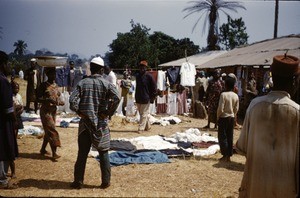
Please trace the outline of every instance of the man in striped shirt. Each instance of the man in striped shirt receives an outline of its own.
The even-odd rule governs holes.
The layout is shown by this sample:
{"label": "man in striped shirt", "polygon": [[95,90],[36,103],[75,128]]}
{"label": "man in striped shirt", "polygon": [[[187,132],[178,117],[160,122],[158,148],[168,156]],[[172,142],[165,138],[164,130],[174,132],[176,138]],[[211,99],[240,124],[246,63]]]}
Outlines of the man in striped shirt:
{"label": "man in striped shirt", "polygon": [[78,146],[79,147],[77,159],[74,172],[74,181],[71,185],[72,188],[80,189],[83,184],[85,167],[88,155],[91,145],[99,152],[102,183],[100,188],[106,188],[110,186],[110,182],[111,172],[108,151],[110,148],[110,132],[108,126],[108,120],[114,113],[119,103],[120,99],[119,93],[115,86],[104,79],[103,76],[104,62],[102,58],[98,57],[92,59],[90,65],[91,75],[79,81],[75,89],[72,93],[69,100],[71,109],[77,113],[81,118],[79,123]]}

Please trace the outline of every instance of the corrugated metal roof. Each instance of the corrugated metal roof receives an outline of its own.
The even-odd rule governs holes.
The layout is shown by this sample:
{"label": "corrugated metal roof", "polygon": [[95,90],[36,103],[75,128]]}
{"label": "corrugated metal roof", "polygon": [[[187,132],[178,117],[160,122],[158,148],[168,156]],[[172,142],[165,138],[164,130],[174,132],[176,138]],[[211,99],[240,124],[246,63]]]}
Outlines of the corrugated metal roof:
{"label": "corrugated metal roof", "polygon": [[189,56],[187,58],[183,58],[173,61],[165,63],[158,65],[160,67],[177,66],[181,66],[182,64],[183,63],[188,61],[188,62],[193,64],[197,66],[196,67],[199,65],[201,65],[206,62],[211,60],[221,55],[226,53],[228,51],[209,51],[207,52],[199,53],[195,55]]}
{"label": "corrugated metal roof", "polygon": [[213,68],[231,66],[267,66],[271,65],[274,56],[277,55],[284,54],[288,50],[287,54],[295,56],[300,58],[300,34],[298,35],[293,35],[282,37],[275,39],[271,39],[258,42],[248,45],[248,46],[236,48],[228,52],[202,64],[201,64],[199,68]]}
{"label": "corrugated metal roof", "polygon": [[275,39],[271,39],[265,40],[258,42],[245,46],[236,48],[230,51],[210,51],[201,53],[191,56],[173,61],[158,65],[159,67],[174,66],[181,66],[182,63],[187,61],[196,65],[196,68],[214,68],[230,66],[270,66],[275,55],[285,54],[288,49],[288,54],[298,57],[300,60],[300,34],[296,35],[291,35],[282,37]]}

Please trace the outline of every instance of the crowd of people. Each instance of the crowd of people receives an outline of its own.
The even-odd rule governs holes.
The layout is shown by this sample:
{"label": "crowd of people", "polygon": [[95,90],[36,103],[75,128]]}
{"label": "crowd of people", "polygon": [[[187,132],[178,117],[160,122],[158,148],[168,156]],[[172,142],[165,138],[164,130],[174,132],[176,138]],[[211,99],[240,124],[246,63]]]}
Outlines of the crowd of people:
{"label": "crowd of people", "polygon": [[[236,144],[237,152],[246,156],[245,170],[239,191],[241,197],[299,196],[299,137],[300,113],[299,104],[292,99],[299,88],[300,76],[299,58],[286,55],[275,56],[271,65],[272,79],[272,91],[261,97],[258,97],[254,75],[250,73],[250,78],[243,90],[246,94],[244,101],[248,106],[239,139]],[[74,169],[74,181],[70,184],[71,188],[79,189],[83,187],[87,157],[91,147],[98,151],[100,160],[101,182],[100,188],[109,188],[111,179],[111,171],[108,151],[110,147],[110,136],[109,121],[116,111],[122,96],[123,98],[122,113],[126,115],[127,96],[132,93],[131,73],[127,70],[123,74],[123,78],[120,82],[121,92],[117,90],[117,77],[110,67],[105,64],[102,58],[96,57],[91,60],[90,65],[91,74],[78,81],[75,86],[68,90],[71,94],[69,100],[70,107],[80,118],[78,133],[78,153]],[[208,115],[206,128],[210,128],[210,123],[215,123],[214,127],[218,132],[218,140],[222,157],[219,161],[230,162],[233,151],[233,132],[237,122],[237,116],[240,105],[237,87],[237,76],[232,73],[221,75],[221,70],[215,69],[209,81],[205,76],[204,72],[200,71],[196,74],[193,100],[201,102]],[[8,168],[11,167],[11,176],[15,178],[15,166],[13,162],[18,156],[17,129],[22,128],[22,121],[20,116],[25,108],[19,93],[19,85],[12,79],[10,83],[7,78],[8,58],[7,53],[0,51],[0,100],[1,104],[0,117],[1,122],[0,131],[0,188],[9,189],[17,187],[8,180]],[[57,148],[61,146],[59,134],[55,127],[57,107],[65,103],[59,99],[61,94],[55,81],[56,72],[55,67],[43,69],[47,77],[42,83],[38,78],[38,71],[35,67],[37,60],[31,59],[31,66],[24,76],[28,83],[25,109],[26,111],[30,111],[30,103],[34,101],[34,111],[39,110],[43,128],[45,132],[43,141],[40,151],[40,155],[52,155],[53,161],[61,157],[57,152]],[[134,95],[137,111],[140,116],[137,132],[142,133],[151,129],[149,120],[150,106],[160,94],[153,76],[148,70],[148,61],[142,60],[138,66],[138,71],[135,77]],[[48,142],[52,153],[47,152]],[[194,104],[192,108],[198,108]],[[37,104],[41,104],[40,109]]]}

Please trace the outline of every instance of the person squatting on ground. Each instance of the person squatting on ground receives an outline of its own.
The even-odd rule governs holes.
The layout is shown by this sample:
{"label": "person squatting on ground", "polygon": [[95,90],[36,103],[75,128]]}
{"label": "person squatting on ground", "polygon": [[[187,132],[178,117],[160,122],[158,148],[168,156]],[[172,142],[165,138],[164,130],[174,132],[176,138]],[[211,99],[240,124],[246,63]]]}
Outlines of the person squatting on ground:
{"label": "person squatting on ground", "polygon": [[300,111],[299,104],[292,100],[291,98],[299,88],[300,72],[299,59],[285,54],[281,55],[275,56],[271,65],[271,70],[273,78],[273,87],[271,92],[264,96],[253,99],[246,112],[242,130],[239,138],[236,144],[237,152],[246,156],[246,160],[244,172],[239,193],[239,197],[299,197],[299,147]]}
{"label": "person squatting on ground", "polygon": [[90,65],[91,75],[80,81],[72,93],[69,100],[71,110],[75,111],[81,118],[79,123],[78,138],[78,154],[74,169],[74,181],[69,185],[73,188],[78,189],[82,188],[84,180],[84,175],[88,154],[92,145],[98,151],[100,160],[100,165],[102,184],[101,182],[100,188],[106,188],[110,186],[111,171],[108,151],[110,148],[110,133],[108,125],[109,118],[113,115],[118,106],[120,99],[119,93],[116,87],[103,78],[104,61],[101,57],[92,58]]}
{"label": "person squatting on ground", "polygon": [[37,95],[38,100],[41,104],[40,112],[40,116],[45,133],[41,149],[40,148],[40,153],[43,155],[49,154],[46,149],[47,144],[49,143],[52,151],[52,157],[54,161],[60,157],[57,153],[57,147],[60,147],[61,145],[59,134],[55,127],[56,121],[57,106],[63,106],[64,102],[60,100],[60,93],[57,86],[55,82],[55,78],[56,74],[55,67],[45,68],[45,72],[48,78],[48,80],[40,85]]}
{"label": "person squatting on ground", "polygon": [[135,98],[137,109],[140,115],[140,118],[138,130],[139,132],[146,131],[150,130],[151,126],[149,121],[150,107],[150,103],[153,103],[155,99],[157,94],[157,90],[156,83],[153,78],[151,74],[146,71],[148,65],[147,61],[141,61],[139,65],[139,71],[136,76],[136,87]]}
{"label": "person squatting on ground", "polygon": [[13,189],[18,187],[14,184],[8,180],[7,176],[9,165],[12,160],[13,162],[17,156],[18,158],[18,148],[16,136],[15,131],[15,126],[16,119],[14,111],[13,100],[13,94],[11,85],[8,80],[6,76],[7,76],[8,65],[7,64],[8,60],[8,56],[4,51],[0,51],[0,106],[0,122],[1,120],[0,129],[0,189]]}
{"label": "person squatting on ground", "polygon": [[239,99],[237,94],[233,91],[236,79],[233,73],[232,75],[228,75],[225,79],[225,91],[221,93],[219,101],[219,103],[217,111],[218,129],[218,141],[220,146],[221,154],[224,156],[219,160],[224,161],[230,161],[230,157],[232,156],[233,152],[233,136],[235,120],[239,107]]}

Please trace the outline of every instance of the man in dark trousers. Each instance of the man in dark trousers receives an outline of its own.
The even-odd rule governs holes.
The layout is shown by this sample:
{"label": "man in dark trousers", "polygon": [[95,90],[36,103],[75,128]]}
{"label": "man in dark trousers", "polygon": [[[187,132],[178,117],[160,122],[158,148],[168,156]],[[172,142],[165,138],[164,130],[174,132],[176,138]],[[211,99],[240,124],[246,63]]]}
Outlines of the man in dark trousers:
{"label": "man in dark trousers", "polygon": [[90,151],[91,145],[99,152],[100,164],[102,183],[99,188],[106,188],[110,186],[111,171],[108,151],[110,148],[110,131],[108,125],[108,120],[114,113],[119,103],[120,99],[119,93],[116,87],[103,78],[103,73],[104,63],[103,58],[97,57],[91,60],[90,67],[92,75],[85,78],[78,82],[70,97],[70,108],[78,114],[81,118],[79,123],[78,146],[79,147],[77,159],[75,164],[74,177],[74,181],[71,185],[72,188],[78,189],[82,188],[86,163],[89,151]]}

